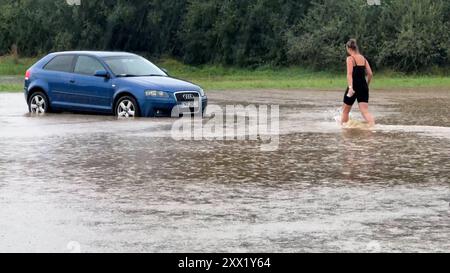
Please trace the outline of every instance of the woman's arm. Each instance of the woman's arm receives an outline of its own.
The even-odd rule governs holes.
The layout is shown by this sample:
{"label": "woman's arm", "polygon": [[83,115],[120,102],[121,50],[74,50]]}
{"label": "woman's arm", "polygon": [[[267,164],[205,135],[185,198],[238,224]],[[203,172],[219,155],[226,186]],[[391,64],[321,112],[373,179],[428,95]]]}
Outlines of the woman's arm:
{"label": "woman's arm", "polygon": [[353,61],[351,57],[348,57],[347,60],[347,77],[348,87],[352,87],[353,85],[353,68],[354,66]]}
{"label": "woman's arm", "polygon": [[367,81],[370,86],[370,84],[371,83],[373,76],[373,72],[370,65],[368,61],[366,61],[366,65],[365,65],[366,67]]}
{"label": "woman's arm", "polygon": [[355,93],[354,89],[353,88],[353,70],[354,66],[353,61],[351,57],[348,57],[347,60],[347,73],[348,89],[347,96],[349,97],[353,97]]}

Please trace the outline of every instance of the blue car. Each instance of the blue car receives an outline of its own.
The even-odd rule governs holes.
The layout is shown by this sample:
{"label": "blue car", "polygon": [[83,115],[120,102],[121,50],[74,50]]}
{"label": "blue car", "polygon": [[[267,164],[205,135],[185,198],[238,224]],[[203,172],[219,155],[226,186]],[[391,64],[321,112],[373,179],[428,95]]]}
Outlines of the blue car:
{"label": "blue car", "polygon": [[122,118],[168,116],[178,116],[184,113],[202,113],[207,105],[207,97],[202,89],[197,85],[171,77],[164,71],[144,58],[135,54],[118,52],[101,52],[82,51],[78,52],[62,52],[50,54],[40,60],[26,72],[24,90],[30,113],[42,114],[49,112],[73,111],[107,113]]}

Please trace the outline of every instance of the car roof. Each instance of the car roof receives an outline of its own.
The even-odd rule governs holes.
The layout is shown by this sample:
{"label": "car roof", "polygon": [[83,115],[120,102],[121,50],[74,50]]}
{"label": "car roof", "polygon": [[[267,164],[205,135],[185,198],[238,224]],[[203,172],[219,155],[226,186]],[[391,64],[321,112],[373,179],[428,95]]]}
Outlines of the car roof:
{"label": "car roof", "polygon": [[125,52],[102,51],[65,51],[63,52],[55,52],[50,55],[55,55],[53,56],[61,55],[72,54],[81,55],[87,55],[99,57],[108,57],[127,56],[136,56],[136,55],[131,53]]}

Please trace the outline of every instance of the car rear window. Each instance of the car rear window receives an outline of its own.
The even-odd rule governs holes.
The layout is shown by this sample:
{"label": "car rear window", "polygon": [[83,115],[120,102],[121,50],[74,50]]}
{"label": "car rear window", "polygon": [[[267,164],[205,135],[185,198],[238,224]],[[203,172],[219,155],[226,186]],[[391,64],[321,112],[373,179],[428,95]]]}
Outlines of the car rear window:
{"label": "car rear window", "polygon": [[64,55],[62,56],[58,56],[52,59],[44,68],[46,70],[56,71],[65,72],[72,72],[72,67],[75,56],[71,55]]}

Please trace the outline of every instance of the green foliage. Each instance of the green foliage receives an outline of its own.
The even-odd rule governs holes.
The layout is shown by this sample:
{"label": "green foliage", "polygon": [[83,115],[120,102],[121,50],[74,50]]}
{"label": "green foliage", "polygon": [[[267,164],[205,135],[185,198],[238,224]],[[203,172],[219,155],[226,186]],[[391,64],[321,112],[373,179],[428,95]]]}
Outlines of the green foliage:
{"label": "green foliage", "polygon": [[214,1],[193,1],[189,3],[189,8],[179,37],[184,47],[184,59],[187,63],[196,64],[211,62],[220,63],[228,65],[249,66],[258,66],[270,64],[283,64],[286,60],[286,46],[284,34],[287,26],[295,22],[304,14],[308,1],[276,0],[256,0],[252,1],[244,0],[218,0]]}
{"label": "green foliage", "polygon": [[315,1],[312,7],[299,24],[293,26],[287,34],[288,48],[288,52],[291,63],[312,65],[317,68],[333,68],[343,64],[346,54],[344,45],[351,37],[358,37],[362,34],[363,21],[362,10],[364,0],[358,0],[356,5],[354,0],[343,0],[337,1],[331,0]]}
{"label": "green foliage", "polygon": [[450,2],[446,0],[381,0],[381,6],[368,6],[366,0],[148,0],[82,0],[81,6],[68,6],[65,0],[1,0],[0,5],[0,55],[8,54],[13,45],[17,45],[19,54],[25,56],[41,55],[53,51],[82,49],[97,50],[118,50],[138,52],[149,57],[171,56],[190,64],[217,64],[254,68],[265,66],[300,65],[329,70],[342,69],[345,56],[344,44],[350,38],[357,38],[363,52],[375,68],[385,68],[406,72],[426,71],[438,67],[448,68],[450,63]]}
{"label": "green foliage", "polygon": [[450,45],[449,42],[450,38],[449,33],[450,29],[448,23],[444,19],[444,2],[431,0],[411,0],[409,1],[390,1],[384,8],[386,15],[393,21],[397,21],[394,28],[391,33],[391,39],[385,39],[381,45],[377,59],[378,64],[385,64],[395,69],[402,71],[419,71],[434,65],[438,66],[448,64],[449,60],[448,50]]}
{"label": "green foliage", "polygon": [[366,6],[366,0],[320,0],[314,2],[312,7],[299,24],[293,26],[287,34],[288,51],[291,62],[296,64],[303,63],[317,67],[337,68],[342,66],[345,54],[344,45],[349,38],[357,38],[363,53],[367,56],[375,67],[383,67],[406,72],[415,72],[428,70],[435,66],[448,66],[450,62],[449,55],[450,46],[449,5],[448,1],[442,0],[381,0],[382,6]]}

